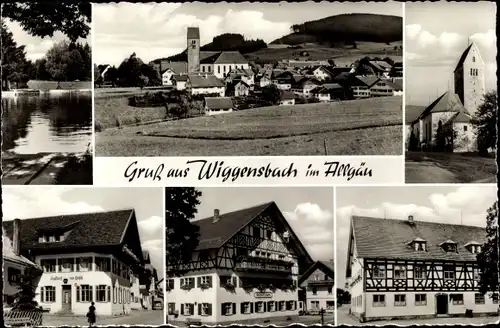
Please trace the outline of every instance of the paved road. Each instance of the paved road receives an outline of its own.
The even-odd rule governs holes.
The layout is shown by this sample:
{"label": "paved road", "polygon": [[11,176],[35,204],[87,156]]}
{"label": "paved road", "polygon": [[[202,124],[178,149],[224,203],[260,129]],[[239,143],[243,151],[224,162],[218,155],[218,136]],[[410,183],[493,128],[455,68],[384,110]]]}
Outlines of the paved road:
{"label": "paved road", "polygon": [[[147,311],[132,311],[130,315],[126,316],[103,318],[97,317],[97,325],[160,325],[164,324],[164,318],[163,311],[159,310],[152,311],[151,309]],[[88,326],[87,318],[83,316],[61,316],[44,314],[43,321],[43,326],[60,326],[69,325],[73,326],[77,325],[82,326],[80,325]]]}
{"label": "paved road", "polygon": [[423,325],[447,325],[445,324],[456,325],[460,324],[467,325],[477,325],[494,323],[498,321],[498,317],[493,316],[487,317],[480,317],[468,318],[464,317],[442,318],[420,319],[384,321],[375,321],[363,323],[359,323],[358,319],[348,314],[349,305],[344,305],[337,310],[337,318],[339,326],[343,324],[360,326],[365,325],[373,326],[374,325],[416,325],[414,324]]}

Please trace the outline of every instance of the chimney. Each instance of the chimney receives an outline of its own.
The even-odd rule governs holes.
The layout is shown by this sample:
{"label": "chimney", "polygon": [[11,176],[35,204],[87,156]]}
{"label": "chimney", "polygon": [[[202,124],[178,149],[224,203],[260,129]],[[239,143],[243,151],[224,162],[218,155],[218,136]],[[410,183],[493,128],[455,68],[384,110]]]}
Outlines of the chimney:
{"label": "chimney", "polygon": [[13,220],[13,236],[12,240],[13,250],[14,254],[19,256],[20,254],[20,219],[17,218]]}
{"label": "chimney", "polygon": [[218,222],[220,218],[220,213],[219,209],[214,209],[213,222],[214,223]]}
{"label": "chimney", "polygon": [[411,225],[415,224],[414,223],[414,219],[413,215],[409,215],[408,218],[408,223]]}

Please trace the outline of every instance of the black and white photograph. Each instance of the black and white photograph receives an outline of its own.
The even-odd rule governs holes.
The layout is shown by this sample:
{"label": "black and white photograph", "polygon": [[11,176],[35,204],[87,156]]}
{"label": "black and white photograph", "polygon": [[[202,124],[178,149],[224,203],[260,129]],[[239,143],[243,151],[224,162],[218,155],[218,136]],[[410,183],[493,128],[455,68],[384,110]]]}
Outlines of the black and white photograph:
{"label": "black and white photograph", "polygon": [[164,194],[162,188],[102,188],[34,186],[30,188],[9,186],[2,189],[3,209],[3,318],[6,326],[83,326],[106,325],[160,325],[164,323]]}
{"label": "black and white photograph", "polygon": [[406,78],[405,109],[406,183],[495,183],[497,170],[495,159],[496,140],[497,98],[496,59],[497,53],[496,28],[496,2],[480,2],[414,2],[405,4],[405,74]]}
{"label": "black and white photograph", "polygon": [[166,292],[167,323],[179,326],[190,325],[240,324],[281,325],[300,323],[307,325],[318,324],[334,324],[336,290],[335,285],[333,199],[333,188],[317,187],[288,188],[272,187],[246,188],[180,188],[166,188]]}
{"label": "black and white photograph", "polygon": [[2,3],[1,12],[1,30],[2,142],[2,184],[17,185],[92,185],[92,60],[91,37],[91,3],[54,3],[42,2],[16,3]]}
{"label": "black and white photograph", "polygon": [[96,156],[238,156],[333,155],[403,155],[403,18],[403,6],[401,2],[342,3],[309,1],[297,3],[210,3],[103,3],[93,5]]}
{"label": "black and white photograph", "polygon": [[492,324],[498,321],[498,206],[496,185],[480,185],[442,186],[352,187],[336,187],[336,255],[338,272],[336,284],[343,287],[344,302],[338,296],[337,324],[367,325],[469,325]]}

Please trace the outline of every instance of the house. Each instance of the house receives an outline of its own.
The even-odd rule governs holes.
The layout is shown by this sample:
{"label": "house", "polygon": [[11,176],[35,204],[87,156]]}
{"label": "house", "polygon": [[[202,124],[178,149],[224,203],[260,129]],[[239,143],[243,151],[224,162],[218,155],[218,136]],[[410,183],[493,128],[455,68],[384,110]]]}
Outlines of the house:
{"label": "house", "polygon": [[401,62],[395,62],[388,76],[394,79],[395,78],[402,79],[403,77],[403,63]]}
{"label": "house", "polygon": [[255,74],[252,69],[248,68],[247,69],[239,68],[233,68],[235,69],[231,69],[224,80],[226,83],[231,83],[235,80],[240,80],[247,84],[248,86],[252,87],[255,83]]}
{"label": "house", "polygon": [[321,84],[316,78],[309,78],[302,76],[298,75],[300,76],[294,76],[294,80],[292,86],[292,91],[302,97],[306,98],[310,98],[312,96],[310,92]]}
{"label": "house", "polygon": [[233,71],[237,68],[246,70],[250,69],[249,63],[240,52],[236,51],[221,51],[223,52],[218,52],[213,55],[203,58],[200,62],[200,73],[210,73],[221,79],[225,78],[229,73],[232,69]]}
{"label": "house", "polygon": [[376,83],[369,87],[371,97],[376,97],[397,96],[401,96],[403,93],[402,86],[402,82],[401,80],[393,82],[389,80],[385,79],[379,79]]}
{"label": "house", "polygon": [[205,97],[205,115],[209,116],[226,113],[234,111],[233,110],[234,105],[231,98],[231,97]]}
{"label": "house", "polygon": [[36,287],[40,279],[42,272],[40,267],[35,263],[20,253],[20,219],[15,219],[12,223],[12,238],[8,238],[4,230],[3,241],[3,302],[4,306],[12,306],[15,300],[15,296],[20,290],[18,284],[22,275],[31,271],[34,279],[33,283]]}
{"label": "house", "polygon": [[[156,269],[152,266],[149,252],[144,250],[143,253],[143,262],[144,268],[151,274],[147,276],[145,275],[140,276],[139,283],[138,294],[134,292],[131,296],[139,299],[139,302],[142,308],[150,309],[154,309],[155,302],[160,301],[163,303],[163,297],[160,298],[158,287],[158,274]],[[133,300],[137,303],[137,299]]]}
{"label": "house", "polygon": [[279,105],[295,105],[295,97],[294,93],[287,90],[283,90],[279,93],[281,93],[281,99],[279,103]]}
{"label": "house", "polygon": [[248,208],[222,214],[216,208],[212,217],[190,221],[199,228],[199,242],[189,262],[171,263],[167,267],[167,292],[168,322],[173,324],[195,320],[206,325],[237,323],[242,324],[263,324],[268,320],[297,320],[299,316],[297,278],[312,263],[312,259],[274,201]]}
{"label": "house", "polygon": [[334,264],[333,259],[329,261],[318,261],[311,265],[304,274],[299,277],[299,287],[306,290],[306,300],[304,306],[304,310],[312,314],[319,314],[322,309],[326,312],[330,313],[334,313],[335,309],[335,303],[334,299],[336,291],[335,286]]}
{"label": "house", "polygon": [[407,220],[352,216],[351,220],[347,258],[346,275],[348,288],[351,295],[350,313],[358,318],[362,322],[376,320],[388,320],[400,318],[433,318],[437,316],[464,316],[469,309],[475,315],[498,313],[498,297],[491,298],[492,293],[480,294],[478,282],[480,273],[476,257],[486,240],[486,232],[484,228],[471,226],[447,224],[432,222],[417,221],[410,215]]}
{"label": "house", "polygon": [[326,88],[322,86],[319,86],[310,91],[310,96],[311,96],[317,99],[321,102],[327,102],[331,100],[331,98],[330,91]]}
{"label": "house", "polygon": [[348,95],[345,88],[339,84],[335,83],[326,83],[312,90],[311,93],[314,98],[316,98],[322,102],[330,101],[335,99],[338,100],[343,100],[348,99]]}
{"label": "house", "polygon": [[290,90],[292,86],[292,84],[294,80],[293,78],[294,74],[291,72],[283,70],[273,70],[272,77],[272,83],[276,85],[280,90]]}
{"label": "house", "polygon": [[322,81],[333,78],[332,77],[332,75],[330,71],[326,68],[322,66],[317,66],[319,67],[315,67],[312,71],[317,80]]}
{"label": "house", "polygon": [[8,221],[2,223],[8,237],[19,235],[21,255],[28,258],[43,270],[36,291],[36,300],[41,307],[52,313],[62,313],[76,315],[86,315],[91,302],[95,302],[96,313],[103,316],[112,315],[129,314],[136,300],[131,298],[131,290],[138,282],[140,275],[144,274],[141,242],[138,230],[135,210],[129,210],[65,215]]}
{"label": "house", "polygon": [[359,60],[355,68],[355,74],[365,76],[388,77],[390,72],[391,72],[392,66],[388,63],[384,61],[380,60],[371,60],[365,57]]}
{"label": "house", "polygon": [[262,88],[266,86],[271,84],[271,80],[268,76],[264,75],[260,76],[257,76],[255,79],[255,84],[261,87]]}
{"label": "house", "polygon": [[161,64],[161,71],[162,85],[167,86],[172,86],[174,85],[174,81],[172,78],[176,75],[183,75],[187,74],[187,63],[185,62],[171,62],[169,63],[165,63]]}
{"label": "house", "polygon": [[225,86],[222,80],[221,80],[212,74],[207,74],[201,75],[195,74],[193,75],[189,75],[189,79],[186,85],[186,89],[190,91],[192,95],[205,94],[210,94],[208,95],[217,94],[221,97],[224,97],[225,93]]}
{"label": "house", "polygon": [[234,95],[237,97],[241,96],[245,96],[249,95],[250,90],[250,86],[245,82],[241,80],[239,81],[235,81],[236,83],[234,86]]}
{"label": "house", "polygon": [[172,83],[176,90],[185,90],[186,88],[186,86],[189,80],[189,76],[187,75],[174,75],[172,78]]}
{"label": "house", "polygon": [[371,97],[371,93],[370,88],[377,83],[380,79],[375,76],[355,76],[351,75],[345,83],[349,86],[352,91],[353,96],[355,99],[366,98]]}

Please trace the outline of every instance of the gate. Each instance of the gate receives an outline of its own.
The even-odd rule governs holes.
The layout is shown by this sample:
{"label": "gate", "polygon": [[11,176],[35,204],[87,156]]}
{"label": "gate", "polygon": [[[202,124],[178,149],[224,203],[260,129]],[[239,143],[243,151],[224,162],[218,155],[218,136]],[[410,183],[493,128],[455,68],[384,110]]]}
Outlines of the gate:
{"label": "gate", "polygon": [[43,313],[42,310],[35,309],[29,310],[16,310],[14,309],[4,313],[4,324],[7,326],[25,326],[32,327],[41,326],[42,324]]}

